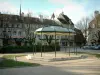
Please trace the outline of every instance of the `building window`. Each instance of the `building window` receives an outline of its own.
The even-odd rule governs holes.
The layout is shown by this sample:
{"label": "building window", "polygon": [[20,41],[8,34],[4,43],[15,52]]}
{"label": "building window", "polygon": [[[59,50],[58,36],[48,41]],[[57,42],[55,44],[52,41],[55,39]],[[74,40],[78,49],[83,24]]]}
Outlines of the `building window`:
{"label": "building window", "polygon": [[21,27],[19,28],[22,28],[22,24],[18,25]]}
{"label": "building window", "polygon": [[11,31],[8,31],[8,34],[10,38],[11,36]]}
{"label": "building window", "polygon": [[17,28],[17,24],[15,24],[14,27]]}
{"label": "building window", "polygon": [[6,27],[8,27],[8,23],[6,23]]}
{"label": "building window", "polygon": [[0,33],[0,36],[3,36],[3,33]]}
{"label": "building window", "polygon": [[98,27],[100,27],[100,23],[99,22]]}
{"label": "building window", "polygon": [[6,27],[6,24],[4,22],[3,27]]}
{"label": "building window", "polygon": [[19,30],[18,35],[21,36],[21,31],[20,32]]}
{"label": "building window", "polygon": [[3,31],[3,34],[7,33],[5,32],[7,31]]}
{"label": "building window", "polygon": [[9,27],[12,27],[12,24],[9,24]]}
{"label": "building window", "polygon": [[15,20],[17,21],[18,20],[16,16]]}
{"label": "building window", "polygon": [[92,28],[95,28],[95,24],[92,24]]}
{"label": "building window", "polygon": [[16,35],[16,31],[14,31],[13,34]]}
{"label": "building window", "polygon": [[17,27],[19,27],[19,24],[17,24]]}
{"label": "building window", "polygon": [[17,27],[20,28],[23,26],[20,24],[18,24]]}
{"label": "building window", "polygon": [[12,24],[12,27],[14,27],[14,24]]}
{"label": "building window", "polygon": [[29,26],[29,24],[27,24],[27,29]]}
{"label": "building window", "polygon": [[5,39],[6,33],[6,31],[3,31],[3,35]]}
{"label": "building window", "polygon": [[0,27],[2,27],[1,23],[0,22]]}

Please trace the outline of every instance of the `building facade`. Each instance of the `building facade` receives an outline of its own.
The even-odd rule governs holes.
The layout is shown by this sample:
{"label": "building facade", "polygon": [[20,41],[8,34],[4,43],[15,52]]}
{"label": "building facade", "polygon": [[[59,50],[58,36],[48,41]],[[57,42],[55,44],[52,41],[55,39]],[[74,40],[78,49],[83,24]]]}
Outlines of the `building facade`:
{"label": "building facade", "polygon": [[93,20],[89,23],[88,34],[88,44],[91,45],[100,44],[99,39],[100,41],[100,15],[99,11],[95,11],[94,14],[94,16]]}
{"label": "building facade", "polygon": [[[72,29],[73,31],[75,29],[74,25],[70,18],[62,12],[62,13],[59,14],[58,19],[60,21],[60,25],[68,29]],[[73,46],[75,42],[74,37],[74,35],[71,36],[69,33],[68,35],[62,36],[61,37],[61,42],[62,46]]]}
{"label": "building facade", "polygon": [[[33,36],[34,36],[32,32],[33,32],[37,29],[45,26],[60,25],[60,26],[62,25],[64,27],[68,28],[68,24],[65,24],[61,22],[58,23],[57,21],[48,19],[42,19],[42,22],[40,18],[32,17],[28,17],[16,15],[6,14],[2,14],[1,12],[0,17],[0,39],[3,40],[3,46],[5,42],[10,45],[10,44],[17,45],[22,45],[23,41],[25,41],[25,40],[33,38]],[[57,38],[62,38],[60,37],[64,38],[68,38],[70,36],[60,36],[62,37],[57,36]],[[73,23],[71,26],[70,24],[70,29],[73,29],[74,27]],[[38,38],[41,36],[37,35]],[[63,45],[63,42],[62,43]]]}

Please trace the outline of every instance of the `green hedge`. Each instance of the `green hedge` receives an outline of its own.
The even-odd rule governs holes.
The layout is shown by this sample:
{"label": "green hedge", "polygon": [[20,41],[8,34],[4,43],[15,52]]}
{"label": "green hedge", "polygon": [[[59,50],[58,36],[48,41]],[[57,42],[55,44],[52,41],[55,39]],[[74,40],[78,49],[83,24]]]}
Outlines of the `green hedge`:
{"label": "green hedge", "polygon": [[[1,48],[0,53],[22,53],[22,52],[33,52],[33,50],[36,52],[41,52],[41,45],[37,45],[33,47],[33,46],[6,46],[6,47]],[[42,46],[42,51],[44,52],[45,51],[45,52],[49,52],[49,51],[55,51],[55,46],[54,45],[46,46],[46,45],[45,46]],[[56,47],[56,49],[58,51],[60,50],[60,46],[57,45]],[[33,49],[34,48],[34,49]]]}

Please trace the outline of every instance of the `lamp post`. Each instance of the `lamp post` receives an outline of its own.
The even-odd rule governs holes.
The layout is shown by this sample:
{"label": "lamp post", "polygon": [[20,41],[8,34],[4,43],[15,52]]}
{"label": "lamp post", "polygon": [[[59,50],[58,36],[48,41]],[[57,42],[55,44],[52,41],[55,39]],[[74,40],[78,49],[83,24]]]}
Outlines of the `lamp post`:
{"label": "lamp post", "polygon": [[[76,41],[75,34],[74,36],[74,45],[73,43],[74,49],[74,55],[75,53],[75,49],[76,43],[75,45]],[[76,35],[76,30],[75,33]]]}
{"label": "lamp post", "polygon": [[78,55],[77,54],[77,50],[76,45],[76,32],[75,30],[74,37],[74,54]]}
{"label": "lamp post", "polygon": [[42,56],[42,39],[43,41],[42,36],[42,30],[41,33],[41,58]]}
{"label": "lamp post", "polygon": [[55,58],[56,56],[56,29],[55,31]]}
{"label": "lamp post", "polygon": [[68,43],[69,51],[69,57],[70,55],[70,31],[71,19],[69,19],[68,30],[69,28],[69,45]]}

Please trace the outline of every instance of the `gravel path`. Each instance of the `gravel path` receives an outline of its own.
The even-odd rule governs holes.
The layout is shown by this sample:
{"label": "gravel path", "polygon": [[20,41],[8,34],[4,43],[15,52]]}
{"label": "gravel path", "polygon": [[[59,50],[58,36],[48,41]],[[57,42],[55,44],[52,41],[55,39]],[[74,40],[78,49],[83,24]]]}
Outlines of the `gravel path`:
{"label": "gravel path", "polygon": [[0,69],[0,75],[100,75],[100,60],[98,59],[83,59],[81,60],[75,60],[67,61],[59,62],[55,62],[50,64],[50,63],[45,64],[42,62],[40,63],[44,65],[36,67],[31,67],[17,68]]}
{"label": "gravel path", "polygon": [[[89,57],[85,59],[72,60],[66,61],[60,61],[50,62],[48,61],[48,57],[55,58],[53,53],[53,56],[52,54],[48,54],[44,53],[42,58],[41,56],[40,58],[40,53],[36,53],[38,54],[33,57],[35,59],[30,60],[26,59],[26,57],[24,56],[16,58],[18,59],[16,60],[21,61],[33,63],[38,63],[42,65],[43,66],[33,67],[28,67],[18,68],[14,68],[0,69],[0,75],[100,75],[100,59],[98,59],[94,57]],[[63,57],[68,57],[70,56],[61,54],[57,53],[57,58],[58,57],[62,58]],[[44,57],[45,55],[45,59]],[[58,55],[59,54],[59,56]]]}

